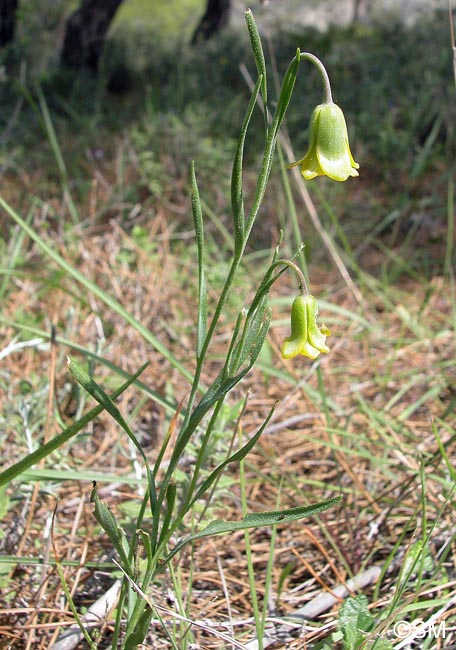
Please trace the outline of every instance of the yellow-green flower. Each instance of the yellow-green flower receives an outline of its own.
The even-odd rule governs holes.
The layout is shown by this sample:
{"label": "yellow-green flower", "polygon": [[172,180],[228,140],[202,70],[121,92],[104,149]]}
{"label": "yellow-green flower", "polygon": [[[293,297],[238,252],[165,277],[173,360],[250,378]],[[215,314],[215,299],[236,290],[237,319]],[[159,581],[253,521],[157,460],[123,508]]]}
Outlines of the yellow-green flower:
{"label": "yellow-green flower", "polygon": [[350,176],[355,177],[359,175],[357,171],[359,164],[355,162],[350,150],[346,123],[342,110],[332,102],[317,105],[312,114],[310,125],[310,140],[308,152],[303,158],[289,165],[289,167],[300,165],[303,176],[307,181],[321,175],[325,175],[336,181],[345,181]]}
{"label": "yellow-green flower", "polygon": [[320,329],[317,324],[318,310],[317,302],[314,296],[308,295],[299,295],[294,301],[292,305],[291,316],[291,336],[286,338],[283,344],[281,353],[284,359],[291,358],[299,354],[306,356],[312,359],[317,358],[320,353],[327,353],[330,351],[326,343],[326,337],[330,335],[329,330],[323,325]]}

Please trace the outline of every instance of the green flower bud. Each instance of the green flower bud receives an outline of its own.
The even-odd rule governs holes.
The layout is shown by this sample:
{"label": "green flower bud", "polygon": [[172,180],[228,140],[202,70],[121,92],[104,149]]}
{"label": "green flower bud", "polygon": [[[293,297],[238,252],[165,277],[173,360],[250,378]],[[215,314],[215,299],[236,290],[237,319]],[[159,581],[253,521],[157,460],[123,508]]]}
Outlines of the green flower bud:
{"label": "green flower bud", "polygon": [[300,165],[302,174],[305,179],[309,180],[321,175],[325,175],[336,181],[345,181],[350,176],[355,177],[359,175],[357,171],[359,164],[355,162],[350,150],[346,123],[342,110],[332,102],[317,105],[313,112],[310,124],[310,141],[308,153],[301,159],[289,165],[289,167]]}
{"label": "green flower bud", "polygon": [[312,359],[317,358],[320,353],[327,353],[330,351],[326,343],[326,337],[330,335],[329,330],[323,325],[320,329],[317,324],[318,310],[317,302],[314,296],[308,295],[299,295],[294,301],[292,305],[291,316],[291,336],[285,339],[281,352],[284,359],[292,358],[299,354],[306,356]]}

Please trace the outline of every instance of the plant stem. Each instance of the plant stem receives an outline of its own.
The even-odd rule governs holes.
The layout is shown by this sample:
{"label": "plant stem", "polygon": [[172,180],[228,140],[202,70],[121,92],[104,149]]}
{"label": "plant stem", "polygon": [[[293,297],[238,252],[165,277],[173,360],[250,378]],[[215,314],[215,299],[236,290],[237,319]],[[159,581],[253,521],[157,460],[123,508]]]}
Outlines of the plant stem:
{"label": "plant stem", "polygon": [[202,345],[195,371],[185,419],[181,431],[184,432],[190,418],[206,354],[213,335],[227,298],[237,270],[239,266],[252,229],[265,193],[271,170],[274,152],[280,126],[282,124],[289,101],[296,76],[299,57],[299,52],[293,59],[289,66],[283,82],[281,93],[274,118],[268,132],[264,150],[261,170],[258,180],[253,204],[249,213],[241,245],[234,253],[229,271],[211,322]]}
{"label": "plant stem", "polygon": [[309,61],[315,65],[319,72],[323,82],[324,88],[324,103],[333,103],[332,96],[331,87],[328,74],[324,66],[320,60],[314,55],[310,53],[305,52],[300,54],[300,60],[304,59]]}
{"label": "plant stem", "polygon": [[272,269],[279,265],[285,265],[292,269],[298,277],[299,283],[299,289],[302,295],[308,295],[309,292],[306,280],[304,274],[297,264],[290,260],[286,259],[281,259],[274,261],[270,268]]}

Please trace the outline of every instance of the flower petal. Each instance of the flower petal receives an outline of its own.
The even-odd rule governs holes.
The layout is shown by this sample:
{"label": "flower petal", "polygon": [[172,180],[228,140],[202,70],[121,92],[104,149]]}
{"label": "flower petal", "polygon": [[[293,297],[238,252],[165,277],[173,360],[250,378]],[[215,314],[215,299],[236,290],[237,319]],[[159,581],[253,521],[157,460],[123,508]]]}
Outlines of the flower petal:
{"label": "flower petal", "polygon": [[306,180],[310,180],[318,176],[324,175],[325,173],[319,163],[318,158],[315,151],[309,151],[309,152],[303,160],[302,158],[301,168],[301,172],[303,176]]}
{"label": "flower petal", "polygon": [[302,339],[293,339],[290,337],[286,338],[282,346],[281,354],[284,359],[292,358],[298,355],[306,356],[312,359],[316,359],[319,356],[320,352],[317,348],[314,347],[306,341]]}
{"label": "flower petal", "polygon": [[321,352],[325,353],[329,353],[329,348],[326,344],[326,337],[329,333],[328,328],[319,328],[317,324],[318,310],[318,305],[315,297],[310,295],[307,301],[307,315],[308,331],[307,338],[310,344]]}
{"label": "flower petal", "polygon": [[355,177],[359,175],[357,171],[359,164],[355,162],[350,150],[346,122],[342,111],[333,101],[317,106],[313,111],[310,124],[310,140],[308,152],[303,158],[289,166],[301,165],[301,171],[304,178],[308,180],[324,174],[335,181],[346,181],[350,176]]}
{"label": "flower petal", "polygon": [[299,340],[293,339],[290,337],[286,338],[282,346],[281,352],[282,358],[287,359],[292,358],[300,354],[300,344]]}
{"label": "flower petal", "polygon": [[318,159],[321,169],[324,170],[324,174],[333,180],[340,181],[342,182],[347,180],[349,176],[357,177],[360,174],[352,167],[349,155],[345,152],[337,158],[331,158],[325,155],[325,153],[318,149],[317,153]]}
{"label": "flower petal", "polygon": [[284,359],[292,358],[300,354],[308,357],[315,360],[321,352],[327,353],[330,351],[326,343],[326,336],[329,335],[329,330],[325,327],[319,328],[317,324],[318,309],[318,305],[314,296],[306,294],[307,295],[300,295],[293,301],[291,313],[291,335],[286,338],[282,346],[281,354]]}

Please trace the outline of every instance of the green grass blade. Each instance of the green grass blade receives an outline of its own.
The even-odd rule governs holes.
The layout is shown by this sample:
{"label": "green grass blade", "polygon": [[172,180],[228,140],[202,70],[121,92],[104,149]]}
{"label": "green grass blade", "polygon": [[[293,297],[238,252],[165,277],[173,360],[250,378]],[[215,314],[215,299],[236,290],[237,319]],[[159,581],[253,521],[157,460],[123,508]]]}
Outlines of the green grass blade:
{"label": "green grass blade", "polygon": [[439,434],[435,421],[432,421],[432,430],[437,442],[439,451],[443,460],[444,460],[449,475],[451,479],[456,486],[456,470],[454,466],[454,462],[450,459],[448,455],[444,444]]}
{"label": "green grass blade", "polygon": [[[79,420],[20,461],[16,463],[0,473],[0,487],[9,482],[49,455],[73,437],[99,415],[105,408],[101,405],[91,410]],[[115,399],[125,391],[137,378],[149,364],[144,364],[141,368],[116,390],[112,394],[111,399]]]}
{"label": "green grass blade", "polygon": [[40,88],[37,90],[40,108],[43,117],[44,127],[47,136],[52,149],[61,178],[62,188],[66,196],[70,213],[74,223],[76,224],[80,221],[77,209],[71,195],[68,177],[68,173],[66,167],[59,144],[50,113],[44,96]]}
{"label": "green grass blade", "polygon": [[[20,477],[24,480],[29,481],[29,480],[58,482],[67,481],[83,481],[92,482],[94,478],[94,469],[83,470],[79,468],[77,470],[45,468],[34,468],[25,470]],[[133,486],[142,486],[147,487],[146,479],[140,479],[136,476],[129,475],[100,473],[96,470],[96,477],[97,483],[118,483],[119,481],[123,484]]]}
{"label": "green grass blade", "polygon": [[97,650],[97,645],[93,641],[85,627],[80,617],[75,605],[69,588],[65,578],[65,575],[60,562],[56,556],[56,560],[55,564],[63,590],[69,607],[74,617],[76,622],[80,629],[89,649],[92,650]]}
{"label": "green grass blade", "polygon": [[[19,256],[25,235],[24,230],[19,230],[19,233],[12,232],[7,259],[4,262],[4,268],[1,270],[3,278],[0,284],[0,304],[2,304],[4,296],[6,295],[6,289],[14,272],[16,261]],[[27,224],[33,217],[33,210],[30,211],[26,218]]]}
{"label": "green grass blade", "polygon": [[142,335],[145,340],[149,343],[183,375],[187,380],[192,380],[193,376],[151,332],[139,321],[120,305],[117,301],[104,291],[94,282],[87,278],[69,263],[40,237],[0,196],[0,206],[40,247],[44,252],[83,286],[99,298],[109,307],[118,314],[136,330]]}
{"label": "green grass blade", "polygon": [[83,368],[73,360],[69,358],[68,363],[69,370],[74,377],[83,387],[113,418],[122,428],[125,431],[143,459],[148,479],[149,489],[149,493],[151,497],[152,514],[154,515],[156,508],[156,495],[155,484],[143,449],[133,432],[118,408],[113,401],[95,380],[87,374]]}
{"label": "green grass blade", "polygon": [[57,137],[45,98],[40,88],[37,89],[39,104],[43,119],[43,125],[52,148],[58,169],[62,179],[66,184],[68,181],[68,175],[65,163],[59,146]]}
{"label": "green grass blade", "polygon": [[[0,554],[0,565],[18,565],[38,567],[48,565],[55,566],[56,562],[55,558],[46,556],[42,557],[32,557],[13,555]],[[99,560],[93,561],[84,560],[84,568],[89,568],[99,570],[112,570],[116,565],[111,561],[100,562]],[[76,559],[74,560],[64,560],[60,561],[60,564],[65,567],[72,567],[80,569],[81,565],[81,559]]]}

